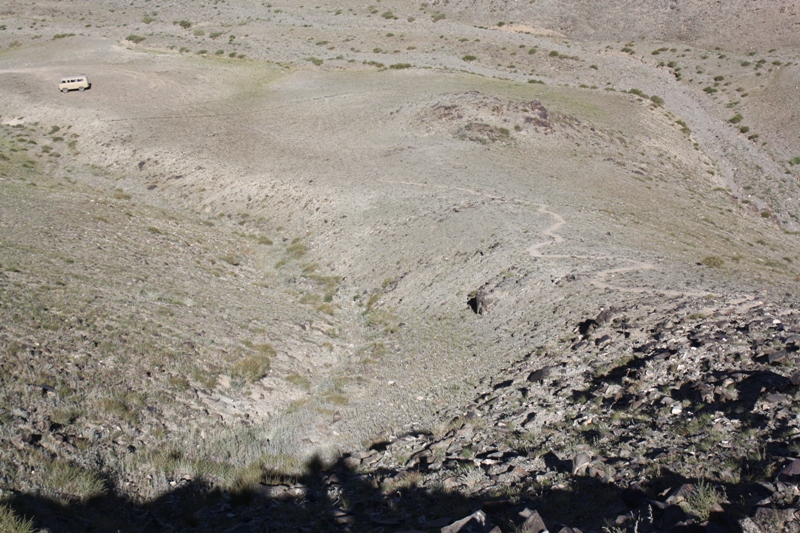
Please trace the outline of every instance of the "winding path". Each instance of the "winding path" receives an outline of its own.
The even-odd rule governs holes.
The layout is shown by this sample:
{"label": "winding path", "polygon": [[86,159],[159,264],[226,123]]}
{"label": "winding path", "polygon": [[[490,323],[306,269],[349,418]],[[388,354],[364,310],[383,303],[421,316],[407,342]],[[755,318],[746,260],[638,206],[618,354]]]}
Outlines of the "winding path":
{"label": "winding path", "polygon": [[513,203],[519,205],[537,208],[537,213],[550,216],[556,221],[552,224],[539,232],[546,240],[532,244],[526,249],[532,257],[546,259],[574,259],[590,261],[619,261],[627,263],[627,266],[619,266],[594,272],[591,276],[589,283],[598,288],[633,294],[653,294],[670,297],[704,297],[714,294],[709,292],[681,291],[665,289],[656,289],[645,287],[624,287],[608,283],[608,278],[620,274],[631,272],[640,272],[657,269],[656,265],[643,261],[610,255],[544,254],[540,250],[545,247],[566,242],[564,237],[558,231],[568,222],[559,214],[550,210],[548,204],[540,204],[517,199],[509,199],[503,196],[497,195],[463,187],[422,183],[420,182],[392,180],[377,180],[378,182],[391,185],[401,185],[432,189],[456,191],[483,197],[487,199]]}

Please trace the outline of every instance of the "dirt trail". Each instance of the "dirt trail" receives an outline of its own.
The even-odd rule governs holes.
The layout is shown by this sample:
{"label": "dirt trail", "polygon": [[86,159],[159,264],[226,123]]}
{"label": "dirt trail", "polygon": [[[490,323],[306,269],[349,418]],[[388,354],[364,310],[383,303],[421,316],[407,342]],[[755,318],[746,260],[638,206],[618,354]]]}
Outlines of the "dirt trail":
{"label": "dirt trail", "polygon": [[631,266],[619,266],[594,272],[591,276],[589,283],[598,288],[633,294],[655,294],[670,297],[705,297],[714,294],[707,291],[681,291],[665,289],[656,289],[645,287],[626,287],[609,283],[605,280],[618,274],[656,270],[657,266],[648,262],[611,255],[548,254],[543,254],[540,250],[545,247],[566,242],[565,238],[558,233],[568,222],[559,214],[550,210],[548,204],[540,204],[518,199],[510,199],[506,197],[463,187],[431,184],[409,181],[379,180],[381,183],[419,187],[421,188],[456,191],[486,198],[491,200],[509,202],[522,206],[535,207],[538,214],[548,215],[556,219],[553,224],[540,231],[540,235],[547,239],[533,244],[526,248],[532,257],[547,259],[569,259],[587,261],[623,261]]}

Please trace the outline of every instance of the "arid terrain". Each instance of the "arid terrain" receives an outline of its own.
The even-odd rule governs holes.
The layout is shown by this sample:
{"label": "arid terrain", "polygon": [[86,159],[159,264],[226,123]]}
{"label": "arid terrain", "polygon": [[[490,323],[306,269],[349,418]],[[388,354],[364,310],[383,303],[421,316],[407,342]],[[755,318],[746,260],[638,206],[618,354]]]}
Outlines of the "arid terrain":
{"label": "arid terrain", "polygon": [[[358,3],[228,0],[5,1],[0,11],[0,530],[26,531],[308,531],[743,532],[800,531],[800,315],[796,299],[800,278],[800,5],[793,1],[453,0]],[[58,92],[61,77],[88,75],[90,90]]]}

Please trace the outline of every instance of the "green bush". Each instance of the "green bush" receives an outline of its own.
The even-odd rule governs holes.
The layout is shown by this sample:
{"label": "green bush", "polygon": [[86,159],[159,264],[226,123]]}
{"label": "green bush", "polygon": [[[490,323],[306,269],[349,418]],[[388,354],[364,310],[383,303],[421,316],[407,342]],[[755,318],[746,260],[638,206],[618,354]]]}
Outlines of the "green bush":
{"label": "green bush", "polygon": [[651,95],[650,99],[653,103],[659,106],[663,106],[665,102],[662,98],[656,95]]}
{"label": "green bush", "polygon": [[405,69],[410,68],[413,66],[409,63],[397,63],[389,66],[390,69]]}
{"label": "green bush", "polygon": [[469,62],[474,61],[478,58],[477,57],[473,55],[466,55],[461,59]]}
{"label": "green bush", "polygon": [[130,35],[126,37],[126,40],[135,43],[133,44],[138,44],[146,39],[144,38],[146,37],[136,35],[134,34],[130,34]]}
{"label": "green bush", "polygon": [[181,28],[186,29],[190,28],[192,25],[192,23],[188,21],[184,20],[182,20],[178,22],[178,24]]}
{"label": "green bush", "polygon": [[724,260],[717,256],[708,256],[701,260],[701,264],[711,268],[721,268],[724,264]]}
{"label": "green bush", "polygon": [[794,158],[790,160],[789,159],[789,163],[794,166],[795,165],[800,165],[800,156],[798,156]]}
{"label": "green bush", "polygon": [[743,116],[742,115],[737,113],[738,114],[734,115],[730,120],[729,118],[729,122],[733,124],[737,124],[743,120]]}

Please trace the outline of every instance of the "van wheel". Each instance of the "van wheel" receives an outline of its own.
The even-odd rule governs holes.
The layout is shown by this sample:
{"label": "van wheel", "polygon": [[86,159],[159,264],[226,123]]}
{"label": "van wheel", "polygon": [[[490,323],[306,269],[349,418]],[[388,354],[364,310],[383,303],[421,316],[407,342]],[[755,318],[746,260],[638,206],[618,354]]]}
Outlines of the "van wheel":
{"label": "van wheel", "polygon": [[80,92],[84,92],[85,88],[84,87],[80,87],[79,90]]}
{"label": "van wheel", "polygon": [[65,88],[60,91],[63,93],[68,93],[69,90],[66,88]]}

